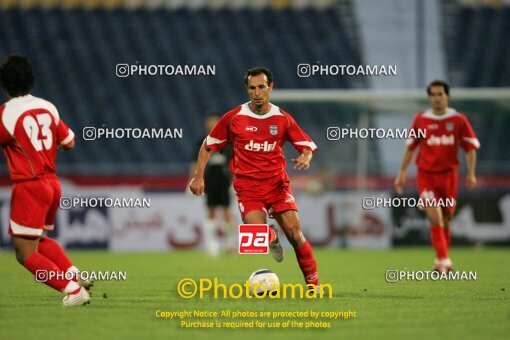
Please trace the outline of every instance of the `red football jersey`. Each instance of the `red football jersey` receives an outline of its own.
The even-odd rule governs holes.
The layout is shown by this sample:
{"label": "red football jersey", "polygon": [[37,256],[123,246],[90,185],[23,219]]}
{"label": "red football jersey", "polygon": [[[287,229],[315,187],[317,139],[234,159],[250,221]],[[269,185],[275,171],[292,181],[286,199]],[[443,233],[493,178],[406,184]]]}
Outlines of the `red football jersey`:
{"label": "red football jersey", "polygon": [[[473,149],[480,149],[480,144],[467,118],[462,114],[453,109],[448,108],[446,113],[442,115],[436,115],[430,110],[415,115],[412,127],[418,138],[409,138],[406,143],[408,148],[412,150],[419,146],[419,150],[416,159],[417,166],[421,169],[432,172],[438,172],[456,169],[459,165],[457,154],[459,145],[466,152]],[[420,138],[419,139],[418,130],[425,130],[425,138]]]}
{"label": "red football jersey", "polygon": [[246,103],[226,113],[212,130],[206,139],[207,146],[214,151],[219,151],[228,143],[233,142],[233,153],[230,164],[231,172],[236,175],[244,176],[255,179],[266,179],[280,174],[285,171],[286,163],[282,148],[286,140],[290,141],[299,154],[305,149],[315,151],[317,147],[307,134],[302,130],[288,113],[273,104],[267,114],[259,115],[251,111],[247,103]]}
{"label": "red football jersey", "polygon": [[5,156],[12,179],[16,181],[33,179],[47,173],[53,173],[57,169],[55,164],[58,145],[66,145],[74,140],[74,134],[60,118],[56,107],[46,100],[29,95],[13,98],[0,107],[0,144],[3,148]]}

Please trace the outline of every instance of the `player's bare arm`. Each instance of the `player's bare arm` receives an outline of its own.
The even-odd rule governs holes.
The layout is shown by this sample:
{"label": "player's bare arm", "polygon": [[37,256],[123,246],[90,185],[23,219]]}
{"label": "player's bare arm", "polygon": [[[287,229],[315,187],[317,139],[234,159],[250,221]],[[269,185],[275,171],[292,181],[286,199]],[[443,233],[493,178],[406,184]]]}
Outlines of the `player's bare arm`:
{"label": "player's bare arm", "polygon": [[294,163],[294,169],[301,170],[305,170],[309,169],[311,160],[312,160],[313,154],[309,149],[304,149],[302,153],[299,157],[290,160]]}
{"label": "player's bare arm", "polygon": [[192,162],[191,162],[189,171],[188,176],[189,182],[194,177],[197,167],[197,163],[198,162],[194,161]]}
{"label": "player's bare arm", "polygon": [[[192,183],[191,182],[194,177],[197,167],[197,162],[196,160],[191,162],[190,167],[188,173],[188,183]],[[186,187],[185,190],[185,194],[187,194],[191,193],[191,189],[190,187],[188,191],[188,187]]]}
{"label": "player's bare arm", "polygon": [[406,172],[409,165],[413,157],[415,150],[406,149],[404,153],[402,163],[400,169],[394,182],[394,185],[397,193],[400,195],[403,193],[406,179]]}
{"label": "player's bare arm", "polygon": [[74,140],[70,142],[69,143],[64,145],[65,144],[60,144],[56,147],[61,151],[69,151],[73,149],[74,149],[75,145],[75,141]]}
{"label": "player's bare arm", "polygon": [[207,147],[204,141],[200,149],[197,161],[195,173],[189,185],[191,192],[196,195],[204,195],[205,185],[204,178],[204,174],[205,168],[212,154],[212,150]]}
{"label": "player's bare arm", "polygon": [[466,177],[466,186],[470,189],[475,189],[477,185],[477,181],[475,173],[476,163],[476,151],[477,150],[473,149],[466,153],[467,174]]}

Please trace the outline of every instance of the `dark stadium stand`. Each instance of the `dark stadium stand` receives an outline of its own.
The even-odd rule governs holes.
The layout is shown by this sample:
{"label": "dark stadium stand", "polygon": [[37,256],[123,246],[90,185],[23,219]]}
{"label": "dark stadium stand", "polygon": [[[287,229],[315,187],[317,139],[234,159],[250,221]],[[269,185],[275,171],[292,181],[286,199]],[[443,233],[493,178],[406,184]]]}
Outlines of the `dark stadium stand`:
{"label": "dark stadium stand", "polygon": [[[268,9],[175,10],[77,9],[14,9],[0,11],[0,56],[16,50],[26,55],[33,61],[37,78],[34,94],[48,99],[54,102],[69,125],[77,128],[79,135],[83,126],[108,127],[173,127],[182,128],[187,138],[202,135],[202,118],[206,112],[212,110],[223,112],[246,100],[242,79],[245,68],[261,64],[275,71],[276,85],[281,88],[348,88],[353,86],[347,77],[312,77],[304,81],[296,75],[296,65],[300,63],[328,63],[361,64],[360,54],[343,34],[343,24],[335,11],[318,10]],[[79,136],[76,151],[60,158],[61,173],[86,174],[118,174],[183,173],[190,156],[191,145],[183,142],[159,140],[148,143],[137,140],[109,140],[99,143],[83,141]],[[216,75],[191,77],[145,76],[116,78],[115,67],[117,63],[139,64],[216,64]]]}
{"label": "dark stadium stand", "polygon": [[508,38],[510,34],[510,6],[493,7],[481,6],[465,6],[457,4],[453,5],[449,2],[445,2],[447,7],[445,13],[454,18],[454,20],[445,20],[445,44],[448,66],[453,85],[459,87],[497,87],[510,86],[510,46]]}
{"label": "dark stadium stand", "polygon": [[[510,6],[469,6],[460,4],[453,1],[443,1],[445,18],[449,17],[455,20],[444,20],[445,48],[451,83],[454,87],[510,87]],[[478,102],[465,104],[456,107],[463,112],[483,112],[488,116],[474,115],[469,116],[482,143],[483,151],[479,153],[479,171],[483,173],[506,173],[509,169],[498,166],[498,162],[510,164],[510,154],[508,150],[508,131],[510,131],[510,117],[507,113],[507,107],[488,102]]]}
{"label": "dark stadium stand", "polygon": [[[13,8],[0,10],[0,56],[15,51],[27,55],[33,62],[37,79],[33,94],[50,100],[56,104],[65,120],[78,134],[76,151],[59,158],[60,173],[65,175],[114,176],[143,175],[186,175],[193,141],[203,134],[202,121],[205,113],[213,110],[223,113],[246,100],[242,79],[245,68],[256,65],[263,65],[273,69],[277,88],[344,88],[367,87],[366,79],[347,77],[321,77],[299,78],[295,72],[298,63],[349,64],[363,64],[362,45],[353,28],[354,15],[347,17],[350,1],[342,1],[343,13],[333,9],[217,9],[201,8],[194,10],[74,8]],[[454,87],[510,86],[510,7],[469,7],[446,0],[444,8],[455,20],[444,20],[445,47],[449,77]],[[510,162],[510,153],[506,152],[510,119],[504,108],[495,103],[455,103],[451,105],[467,113],[485,151],[479,154],[480,173],[507,173]],[[285,107],[321,145],[326,143],[325,130],[333,120],[337,126],[356,125],[359,108],[325,103],[304,104],[285,103]],[[110,139],[99,142],[82,140],[82,128],[87,126],[141,128],[183,128],[185,140],[156,140]],[[114,70],[119,63],[138,64],[168,64],[177,65],[210,64],[216,66],[216,76],[135,76],[118,79]],[[340,155],[341,169],[334,169],[338,174],[353,175],[356,171],[357,148],[352,140],[336,145],[334,151]],[[380,161],[376,143],[369,144],[369,175],[380,175]],[[316,161],[327,166],[327,154],[317,153]],[[499,169],[497,162],[504,162],[507,167]],[[481,116],[480,112],[491,115],[492,119]],[[0,174],[5,175],[8,171],[3,167]]]}

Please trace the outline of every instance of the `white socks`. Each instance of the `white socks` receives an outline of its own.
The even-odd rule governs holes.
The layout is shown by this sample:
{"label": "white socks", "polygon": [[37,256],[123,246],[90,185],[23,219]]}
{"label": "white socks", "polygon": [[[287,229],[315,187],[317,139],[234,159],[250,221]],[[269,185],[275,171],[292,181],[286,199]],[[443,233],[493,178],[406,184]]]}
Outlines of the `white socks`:
{"label": "white socks", "polygon": [[203,231],[205,248],[207,252],[210,256],[218,256],[220,251],[220,247],[218,239],[216,233],[216,225],[215,221],[210,219],[206,219],[204,223],[204,227]]}

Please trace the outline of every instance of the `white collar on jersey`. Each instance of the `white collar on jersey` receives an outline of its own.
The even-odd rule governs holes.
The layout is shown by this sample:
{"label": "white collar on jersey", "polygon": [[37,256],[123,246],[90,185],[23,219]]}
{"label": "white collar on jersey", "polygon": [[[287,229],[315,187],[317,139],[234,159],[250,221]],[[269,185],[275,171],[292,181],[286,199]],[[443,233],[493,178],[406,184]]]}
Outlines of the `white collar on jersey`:
{"label": "white collar on jersey", "polygon": [[423,114],[423,117],[437,120],[441,120],[445,119],[450,118],[459,114],[455,109],[451,108],[447,108],[445,114],[439,115],[434,114],[431,109],[426,110]]}
{"label": "white collar on jersey", "polygon": [[34,97],[30,94],[26,94],[26,95],[14,97],[8,100],[8,102],[14,102],[19,101],[32,99]]}
{"label": "white collar on jersey", "polygon": [[269,111],[266,114],[262,115],[257,114],[251,111],[249,107],[249,102],[247,102],[241,105],[241,109],[238,114],[241,115],[245,115],[253,118],[260,119],[265,119],[274,116],[283,116],[283,115],[280,111],[279,107],[271,103],[271,107]]}

